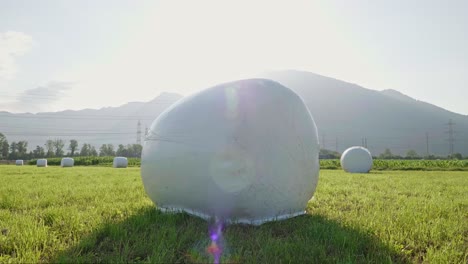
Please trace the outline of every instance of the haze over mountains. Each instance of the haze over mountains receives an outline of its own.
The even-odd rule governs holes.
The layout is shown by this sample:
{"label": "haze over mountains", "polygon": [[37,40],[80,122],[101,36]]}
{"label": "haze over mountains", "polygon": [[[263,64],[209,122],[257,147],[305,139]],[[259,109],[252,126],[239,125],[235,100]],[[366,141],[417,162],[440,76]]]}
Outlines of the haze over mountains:
{"label": "haze over mountains", "polygon": [[[428,103],[419,101],[394,90],[375,91],[353,84],[307,72],[295,71],[276,71],[257,76],[277,81],[293,90],[303,98],[313,116],[319,130],[320,142],[323,148],[341,152],[349,146],[366,144],[374,155],[378,155],[388,148],[395,154],[403,155],[412,148],[420,155],[425,155],[428,147],[430,154],[445,155],[449,154],[449,125],[449,120],[453,120],[454,139],[454,151],[468,156],[468,116],[454,113]],[[6,135],[9,142],[23,140],[28,140],[30,150],[38,145],[43,146],[47,139],[61,138],[65,140],[76,139],[80,143],[90,143],[98,147],[103,143],[120,144],[131,144],[136,142],[138,121],[140,120],[142,135],[156,117],[169,106],[183,96],[172,93],[164,93],[149,102],[133,102],[117,107],[108,107],[96,110],[92,109],[33,114],[14,114],[0,111],[0,132]]]}
{"label": "haze over mountains", "polygon": [[414,149],[421,155],[425,155],[427,150],[426,139],[426,133],[428,133],[429,153],[440,155],[447,155],[449,151],[448,132],[448,124],[450,119],[457,124],[453,126],[454,132],[454,152],[458,152],[464,155],[468,155],[468,116],[454,113],[428,103],[419,101],[393,90],[378,91],[367,89],[357,85],[307,72],[295,71],[280,71],[266,74],[262,76],[275,80],[292,89],[303,97],[317,124],[322,146],[332,150],[336,150],[336,139],[338,139],[338,150],[342,151],[346,148],[353,145],[362,145],[362,139],[367,137],[367,146],[374,155],[383,152],[387,147],[394,153],[404,155],[410,149]]}

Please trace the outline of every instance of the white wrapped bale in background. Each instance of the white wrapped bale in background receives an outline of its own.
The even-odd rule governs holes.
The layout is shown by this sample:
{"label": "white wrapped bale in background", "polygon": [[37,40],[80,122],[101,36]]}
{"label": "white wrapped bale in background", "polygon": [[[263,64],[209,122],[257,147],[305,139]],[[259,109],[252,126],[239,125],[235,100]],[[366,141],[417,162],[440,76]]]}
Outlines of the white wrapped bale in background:
{"label": "white wrapped bale in background", "polygon": [[116,168],[127,168],[128,164],[128,161],[126,157],[115,157],[113,160],[113,167]]}
{"label": "white wrapped bale in background", "polygon": [[363,147],[355,146],[344,151],[342,155],[340,160],[342,168],[347,172],[354,173],[367,173],[371,170],[373,163],[372,156],[368,149]]}
{"label": "white wrapped bale in background", "polygon": [[61,161],[61,167],[73,167],[74,165],[74,160],[73,158],[65,157],[67,158],[62,158]]}
{"label": "white wrapped bale in background", "polygon": [[207,89],[177,102],[159,116],[153,123],[144,144],[142,156],[141,172],[145,189],[152,201],[164,210],[184,211],[204,218],[217,217],[229,222],[260,224],[267,221],[283,219],[306,213],[305,209],[315,190],[318,181],[319,163],[319,147],[316,126],[307,108],[301,98],[291,90],[273,81],[262,79],[254,79],[228,83]]}
{"label": "white wrapped bale in background", "polygon": [[23,166],[24,162],[23,160],[16,160],[16,166]]}
{"label": "white wrapped bale in background", "polygon": [[37,162],[37,167],[47,167],[47,159],[38,159]]}

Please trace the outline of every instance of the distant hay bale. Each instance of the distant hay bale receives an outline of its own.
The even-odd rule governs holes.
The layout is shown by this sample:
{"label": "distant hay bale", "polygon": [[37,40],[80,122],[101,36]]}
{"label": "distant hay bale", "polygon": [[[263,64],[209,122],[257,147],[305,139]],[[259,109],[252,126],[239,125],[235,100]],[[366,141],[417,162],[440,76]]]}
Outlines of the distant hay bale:
{"label": "distant hay bale", "polygon": [[47,167],[47,159],[38,159],[37,162],[37,167]]}
{"label": "distant hay bale", "polygon": [[372,156],[368,149],[359,146],[355,146],[347,149],[343,153],[340,160],[342,168],[347,172],[352,173],[367,173],[371,170],[373,163]]}
{"label": "distant hay bale", "polygon": [[62,158],[61,163],[61,167],[73,167],[74,165],[74,159],[72,158],[65,157],[67,158]]}
{"label": "distant hay bale", "polygon": [[19,166],[23,166],[24,163],[23,160],[16,160],[16,165]]}
{"label": "distant hay bale", "polygon": [[128,161],[126,157],[115,157],[113,161],[113,167],[116,168],[127,168],[128,164]]}

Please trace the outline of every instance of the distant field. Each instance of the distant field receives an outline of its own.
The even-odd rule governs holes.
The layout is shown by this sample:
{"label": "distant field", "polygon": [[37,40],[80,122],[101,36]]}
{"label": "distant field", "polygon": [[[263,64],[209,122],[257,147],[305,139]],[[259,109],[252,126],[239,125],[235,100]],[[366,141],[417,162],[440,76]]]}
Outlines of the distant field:
{"label": "distant field", "polygon": [[[468,160],[397,160],[375,159],[373,162],[373,170],[426,170],[455,171],[468,171]],[[324,160],[320,160],[320,165],[322,169],[341,169],[340,160],[338,159],[326,159]]]}
{"label": "distant field", "polygon": [[[225,227],[224,234],[226,246],[221,262],[237,263],[468,263],[468,176],[467,172],[413,171],[374,171],[369,174],[347,174],[339,170],[322,170],[315,198],[309,202],[307,215],[283,221],[265,224],[258,227],[236,225]],[[156,210],[144,192],[138,168],[116,169],[104,167],[40,168],[33,166],[0,166],[0,263],[72,262],[77,263],[101,262],[108,263],[122,262],[191,263],[212,261],[206,251],[209,242],[207,222],[185,214],[165,215]]]}
{"label": "distant field", "polygon": [[[468,160],[388,160],[376,159],[373,163],[373,170],[430,170],[453,171],[468,171]],[[113,157],[74,157],[76,166],[112,166]],[[339,159],[324,159],[319,161],[322,169],[341,169],[341,167]],[[62,158],[48,158],[48,164],[52,166],[59,166]],[[140,158],[128,158],[129,166],[140,166]],[[28,161],[28,165],[36,165],[36,159]]]}

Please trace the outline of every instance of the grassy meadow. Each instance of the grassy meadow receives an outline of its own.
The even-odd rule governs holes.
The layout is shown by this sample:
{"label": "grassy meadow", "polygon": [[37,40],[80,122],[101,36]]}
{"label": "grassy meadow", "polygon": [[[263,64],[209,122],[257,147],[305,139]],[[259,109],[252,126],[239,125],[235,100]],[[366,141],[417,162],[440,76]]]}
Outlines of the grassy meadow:
{"label": "grassy meadow", "polygon": [[[244,225],[232,225],[224,228],[222,263],[468,263],[468,172],[459,171],[373,171],[369,174],[347,174],[339,170],[321,170],[319,184],[314,198],[309,203],[306,215],[283,221],[268,223],[257,227]],[[144,191],[138,168],[116,169],[106,167],[40,168],[33,166],[0,166],[0,263],[46,263],[55,262],[91,263],[142,262],[165,263],[197,263],[214,261],[206,251],[210,241],[208,235],[209,223],[186,214],[164,214],[156,210]]]}
{"label": "grassy meadow", "polygon": [[[431,171],[468,171],[468,159],[462,160],[451,159],[441,160],[424,160],[420,159],[408,160],[374,159],[372,169],[375,170],[402,170]],[[340,159],[320,159],[320,167],[323,169],[341,169]]]}
{"label": "grassy meadow", "polygon": [[[468,159],[462,160],[453,159],[439,160],[425,160],[421,159],[407,160],[402,159],[398,160],[386,159],[374,159],[372,170],[411,170],[444,171],[468,171]],[[105,157],[99,156],[86,156],[82,157],[74,157],[74,166],[97,166],[112,167],[114,157],[106,156]],[[340,159],[320,159],[320,167],[323,169],[341,169]],[[48,164],[50,166],[60,166],[62,157],[56,157],[54,158],[47,158]],[[128,158],[128,166],[132,167],[141,165],[141,158]],[[30,165],[36,165],[37,159],[32,159],[26,163]],[[15,164],[14,159],[10,164]]]}

